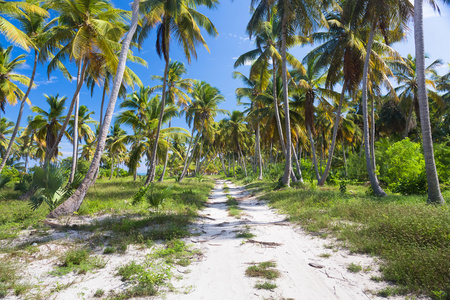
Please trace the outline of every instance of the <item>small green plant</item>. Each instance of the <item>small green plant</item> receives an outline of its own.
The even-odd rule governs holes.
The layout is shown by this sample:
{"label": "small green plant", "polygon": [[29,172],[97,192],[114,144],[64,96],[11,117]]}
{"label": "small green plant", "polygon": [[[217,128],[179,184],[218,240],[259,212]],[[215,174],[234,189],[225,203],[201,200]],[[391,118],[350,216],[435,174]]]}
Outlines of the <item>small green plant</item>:
{"label": "small green plant", "polygon": [[115,252],[117,250],[113,247],[109,247],[111,246],[107,247],[106,247],[103,252],[103,254],[111,254]]}
{"label": "small green plant", "polygon": [[276,263],[271,261],[266,261],[268,262],[263,262],[256,265],[251,266],[247,268],[245,274],[250,277],[259,277],[269,279],[274,279],[279,277],[280,275],[279,271],[272,268],[276,267]]}
{"label": "small green plant", "polygon": [[97,298],[101,298],[105,293],[105,291],[101,289],[97,289],[93,296]]}
{"label": "small green plant", "polygon": [[73,248],[65,252],[61,257],[61,265],[55,270],[50,273],[53,275],[58,276],[62,276],[74,271],[80,274],[84,274],[93,270],[94,269],[99,269],[104,268],[106,264],[104,260],[99,257],[91,256],[89,250],[85,249],[81,249]]}
{"label": "small green plant", "polygon": [[259,283],[255,284],[255,288],[258,289],[272,290],[276,288],[278,286],[274,283],[266,282],[262,283]]}
{"label": "small green plant", "polygon": [[157,213],[158,211],[160,206],[162,206],[164,201],[171,195],[171,190],[172,186],[170,185],[166,188],[161,191],[155,191],[155,185],[151,183],[151,187],[147,193],[147,201],[150,206],[156,209]]}
{"label": "small green plant", "polygon": [[254,237],[256,236],[247,230],[243,231],[239,231],[236,235],[236,238],[242,238],[249,239]]}
{"label": "small green plant", "polygon": [[362,266],[357,264],[352,263],[348,265],[347,268],[348,271],[353,273],[357,273],[361,271],[362,270]]}
{"label": "small green plant", "polygon": [[331,254],[327,253],[322,253],[317,256],[324,258],[328,258],[331,257]]}

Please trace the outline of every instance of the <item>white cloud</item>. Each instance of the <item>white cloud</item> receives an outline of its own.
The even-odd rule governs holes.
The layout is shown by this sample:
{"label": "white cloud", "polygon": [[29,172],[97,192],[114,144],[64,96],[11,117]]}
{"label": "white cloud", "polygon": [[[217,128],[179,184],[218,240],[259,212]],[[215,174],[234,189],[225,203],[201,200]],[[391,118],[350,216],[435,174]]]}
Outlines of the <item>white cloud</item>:
{"label": "white cloud", "polygon": [[43,85],[47,85],[49,84],[58,82],[57,77],[55,76],[49,76],[51,77],[47,80],[43,81],[35,81],[35,84],[38,86]]}

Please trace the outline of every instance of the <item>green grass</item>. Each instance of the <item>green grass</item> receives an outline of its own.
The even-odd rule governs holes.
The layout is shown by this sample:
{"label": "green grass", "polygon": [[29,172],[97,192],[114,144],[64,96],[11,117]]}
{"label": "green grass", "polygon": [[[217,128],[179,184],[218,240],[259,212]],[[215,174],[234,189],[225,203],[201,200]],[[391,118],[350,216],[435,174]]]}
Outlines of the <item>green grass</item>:
{"label": "green grass", "polygon": [[246,269],[245,274],[246,276],[253,277],[259,277],[267,279],[274,279],[279,277],[280,275],[279,271],[272,268],[276,267],[276,263],[269,261],[265,262],[263,262],[256,265],[251,266]]}
{"label": "green grass", "polygon": [[228,211],[230,216],[240,219],[242,211],[239,207],[238,205],[238,201],[233,197],[229,195],[227,195],[227,199],[226,204],[228,207]]}
{"label": "green grass", "polygon": [[95,269],[100,269],[105,267],[106,263],[104,260],[99,257],[91,255],[91,251],[85,248],[74,248],[70,249],[63,254],[60,259],[62,264],[56,268],[51,274],[57,276],[63,276],[71,272],[75,272],[79,274],[84,274],[91,271]]}
{"label": "green grass", "polygon": [[[385,280],[391,281],[402,286],[399,290],[408,292],[423,293],[432,296],[439,294],[450,298],[450,258],[450,214],[449,205],[435,206],[426,204],[426,196],[410,196],[390,195],[382,198],[365,195],[365,187],[347,185],[347,194],[340,193],[337,187],[319,187],[312,189],[299,189],[289,188],[276,191],[271,191],[274,185],[267,182],[256,182],[248,186],[252,191],[267,192],[261,198],[270,201],[271,205],[289,215],[291,221],[301,223],[307,230],[318,233],[333,234],[347,247],[354,252],[380,256],[383,260],[380,270]],[[449,191],[444,191],[444,197],[449,204],[450,196]]]}
{"label": "green grass", "polygon": [[362,266],[357,264],[352,263],[348,265],[347,268],[348,271],[353,273],[357,273],[361,271],[362,271]]}
{"label": "green grass", "polygon": [[276,288],[277,286],[276,284],[268,282],[263,282],[265,283],[259,283],[255,284],[255,288],[258,289],[272,290]]}

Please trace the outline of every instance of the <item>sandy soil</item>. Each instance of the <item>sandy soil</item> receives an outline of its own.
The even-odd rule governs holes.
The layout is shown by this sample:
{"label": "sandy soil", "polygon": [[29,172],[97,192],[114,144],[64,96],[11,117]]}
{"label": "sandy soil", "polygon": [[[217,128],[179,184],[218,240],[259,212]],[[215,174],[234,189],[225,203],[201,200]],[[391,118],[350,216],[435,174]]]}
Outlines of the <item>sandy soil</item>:
{"label": "sandy soil", "polygon": [[[388,283],[378,283],[370,279],[373,276],[379,276],[377,261],[369,256],[351,254],[345,250],[339,249],[335,240],[311,236],[303,231],[300,227],[287,223],[284,216],[271,209],[263,202],[251,196],[241,187],[237,187],[230,182],[226,182],[230,194],[239,200],[239,205],[243,210],[243,216],[239,219],[229,216],[225,202],[227,199],[223,189],[225,181],[219,180],[209,201],[209,205],[202,213],[204,217],[198,225],[203,235],[189,239],[194,243],[198,244],[204,255],[204,260],[191,266],[191,272],[178,282],[174,282],[175,287],[190,287],[191,292],[187,294],[166,294],[165,299],[315,299],[383,299],[373,295],[376,291],[386,287]],[[282,275],[273,282],[278,286],[273,290],[257,290],[254,285],[263,280],[245,277],[245,271],[254,262],[274,261]],[[236,233],[247,229],[256,236],[249,241],[242,238],[236,238]],[[361,265],[365,271],[354,273],[348,272],[347,267],[350,263]],[[329,258],[322,258],[321,254],[330,254]],[[327,249],[334,245],[333,249]]]}
{"label": "sandy soil", "polygon": [[[225,181],[218,180],[206,207],[197,222],[192,226],[191,231],[200,233],[184,240],[194,248],[200,249],[203,255],[198,256],[192,264],[186,267],[173,267],[174,276],[170,288],[164,287],[155,299],[233,299],[362,299],[379,299],[375,295],[376,291],[384,288],[389,284],[372,281],[370,276],[380,276],[376,259],[367,256],[351,254],[346,250],[340,248],[337,241],[329,238],[325,239],[304,232],[300,227],[286,222],[285,217],[272,209],[265,203],[248,194],[243,187],[237,187],[230,182],[226,182],[229,188],[229,194],[237,198],[242,214],[240,218],[229,216],[226,204],[227,197],[223,189]],[[119,292],[129,288],[129,284],[122,282],[117,275],[117,268],[131,261],[141,262],[155,249],[132,246],[123,254],[103,255],[100,248],[95,254],[105,260],[105,268],[82,274],[70,273],[61,277],[48,274],[59,264],[58,257],[65,251],[77,244],[85,243],[97,233],[72,230],[61,232],[56,227],[48,230],[44,237],[34,230],[26,231],[19,237],[10,242],[9,246],[36,244],[36,250],[31,256],[27,255],[20,259],[22,281],[35,286],[26,297],[10,295],[5,299],[95,299],[94,294],[99,288],[105,292],[105,298],[112,291]],[[254,286],[264,280],[245,276],[245,271],[251,264],[273,260],[282,276],[270,282],[277,284],[274,290],[258,290]],[[79,217],[63,221],[73,226],[98,222],[112,217],[103,215],[95,217]],[[361,265],[364,270],[357,273],[350,273],[346,267],[351,263]],[[236,238],[237,232],[248,231],[256,235],[250,239]]]}

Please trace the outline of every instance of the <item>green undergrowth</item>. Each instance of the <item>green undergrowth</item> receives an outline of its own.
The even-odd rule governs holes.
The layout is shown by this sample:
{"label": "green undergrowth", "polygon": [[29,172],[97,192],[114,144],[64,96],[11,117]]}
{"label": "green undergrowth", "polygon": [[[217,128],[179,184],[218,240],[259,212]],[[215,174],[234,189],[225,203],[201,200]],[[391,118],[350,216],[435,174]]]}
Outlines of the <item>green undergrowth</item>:
{"label": "green undergrowth", "polygon": [[[409,196],[389,195],[382,198],[365,195],[363,186],[347,186],[347,193],[341,193],[337,187],[315,187],[307,189],[301,189],[289,188],[276,191],[269,191],[260,198],[270,201],[271,205],[289,215],[290,221],[301,223],[307,230],[324,235],[332,233],[337,236],[340,241],[353,252],[363,253],[380,256],[383,262],[380,268],[383,274],[384,280],[391,281],[402,286],[396,291],[419,293],[424,293],[437,299],[450,299],[450,214],[449,205],[437,206],[426,204],[426,196]],[[263,184],[256,182],[246,187],[253,189],[267,189]],[[444,197],[449,201],[448,193],[444,193]]]}
{"label": "green undergrowth", "polygon": [[258,277],[268,279],[270,280],[278,278],[280,276],[280,272],[278,270],[274,269],[276,267],[276,263],[271,261],[266,261],[268,262],[264,262],[257,264],[253,265],[247,268],[245,272],[245,275],[251,277]]}
{"label": "green undergrowth", "polygon": [[103,259],[98,256],[91,255],[91,250],[84,248],[74,248],[70,249],[63,254],[60,259],[61,261],[61,265],[51,272],[51,275],[58,276],[62,276],[66,275],[71,272],[74,272],[78,274],[84,274],[92,271],[95,269],[100,269],[105,267],[106,263]]}
{"label": "green undergrowth", "polygon": [[[187,178],[180,184],[173,179],[169,179],[162,183],[155,183],[154,188],[160,190],[166,189],[170,184],[171,188],[170,195],[156,215],[149,207],[147,203],[141,203],[137,205],[132,205],[132,198],[143,184],[140,180],[134,182],[131,176],[125,178],[116,178],[111,180],[103,179],[98,180],[89,190],[77,215],[92,215],[107,214],[111,215],[111,219],[87,226],[79,226],[77,230],[111,230],[115,232],[128,232],[127,237],[135,241],[142,241],[144,234],[144,239],[171,239],[188,235],[186,225],[197,215],[197,211],[203,207],[215,183],[210,179],[205,179],[200,182],[194,179]],[[33,212],[30,208],[28,202],[17,200],[21,193],[14,191],[12,186],[8,186],[0,191],[0,235],[0,239],[13,238],[22,230],[29,228],[44,230],[46,228],[42,223],[48,211],[44,206]],[[154,229],[140,235],[139,229],[147,226],[154,223]],[[70,222],[70,217],[63,220]],[[123,240],[124,236],[119,238]]]}
{"label": "green undergrowth", "polygon": [[240,219],[242,211],[239,207],[238,205],[238,201],[233,197],[229,195],[227,195],[227,199],[226,204],[228,207],[228,214],[233,217]]}
{"label": "green undergrowth", "polygon": [[163,247],[159,247],[145,258],[143,262],[139,263],[134,261],[119,267],[117,271],[117,276],[120,276],[122,281],[132,284],[130,288],[123,292],[110,295],[110,299],[127,299],[137,297],[148,297],[156,295],[161,287],[170,287],[169,280],[174,276],[171,270],[175,265],[188,266],[194,255],[199,254],[199,251],[193,250],[181,240],[175,239],[176,240],[167,241]]}

